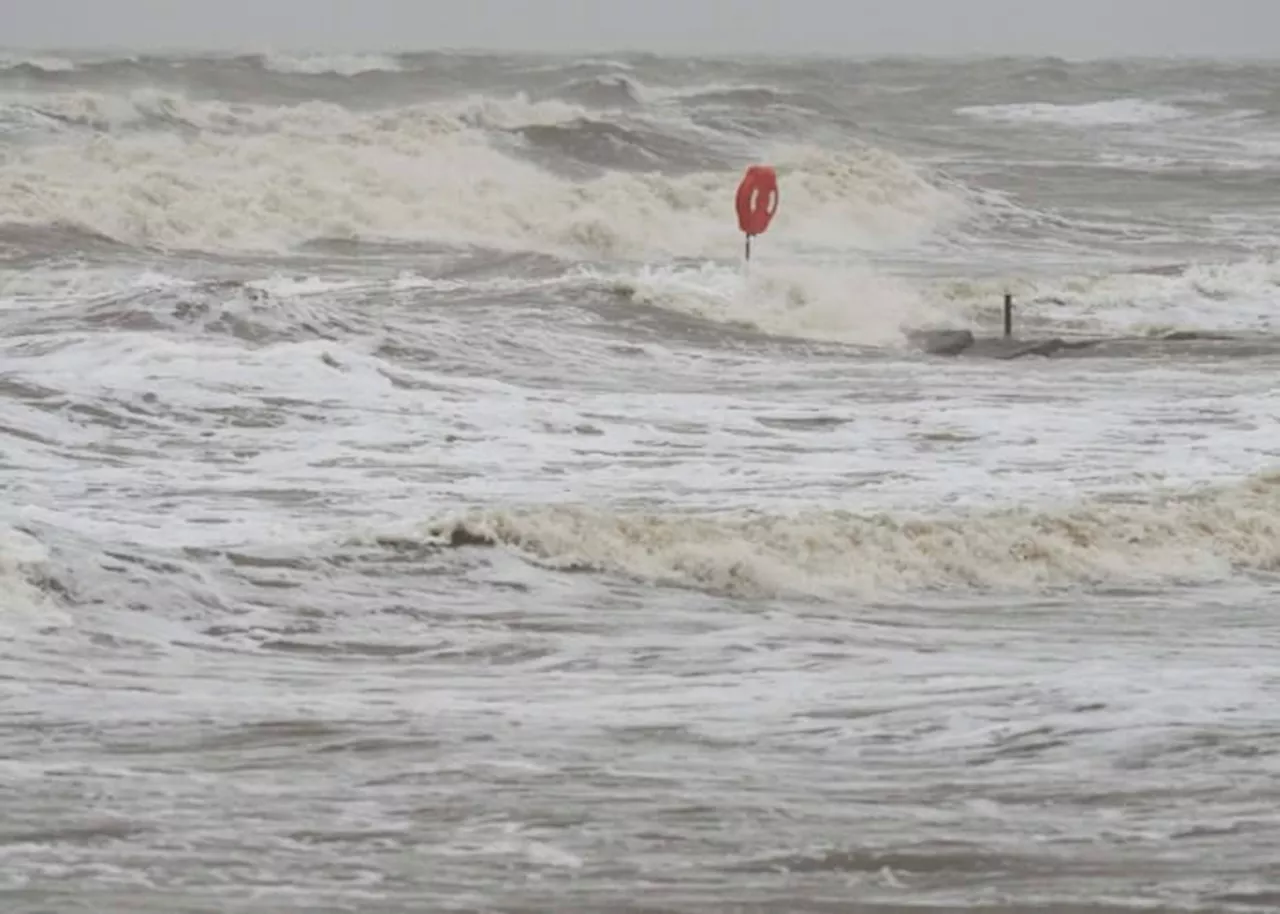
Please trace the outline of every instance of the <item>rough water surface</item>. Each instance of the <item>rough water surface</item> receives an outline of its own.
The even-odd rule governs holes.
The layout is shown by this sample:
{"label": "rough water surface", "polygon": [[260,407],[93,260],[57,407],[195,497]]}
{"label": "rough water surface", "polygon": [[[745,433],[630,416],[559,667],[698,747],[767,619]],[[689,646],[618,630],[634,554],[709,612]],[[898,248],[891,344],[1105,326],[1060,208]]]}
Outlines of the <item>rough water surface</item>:
{"label": "rough water surface", "polygon": [[[113,57],[12,53],[0,61],[0,906],[13,912],[354,912],[1262,912],[1280,907],[1280,673],[1280,476],[1278,414],[1280,240],[1280,67],[1257,63],[583,58],[490,55]],[[750,162],[775,164],[782,188],[779,214],[744,266],[732,192]],[[974,334],[950,355],[917,344],[938,329]],[[1015,343],[998,342],[1004,293],[1015,299]]]}

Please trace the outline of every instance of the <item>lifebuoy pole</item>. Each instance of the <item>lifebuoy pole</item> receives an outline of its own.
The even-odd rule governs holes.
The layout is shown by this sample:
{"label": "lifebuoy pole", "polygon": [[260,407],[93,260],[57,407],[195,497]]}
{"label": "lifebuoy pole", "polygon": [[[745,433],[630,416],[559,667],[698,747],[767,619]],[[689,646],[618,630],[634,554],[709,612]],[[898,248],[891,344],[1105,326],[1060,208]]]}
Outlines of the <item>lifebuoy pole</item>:
{"label": "lifebuoy pole", "polygon": [[753,235],[762,234],[767,230],[777,208],[778,196],[776,173],[771,166],[751,165],[747,169],[737,189],[735,200],[739,226],[745,236],[745,258],[749,262]]}

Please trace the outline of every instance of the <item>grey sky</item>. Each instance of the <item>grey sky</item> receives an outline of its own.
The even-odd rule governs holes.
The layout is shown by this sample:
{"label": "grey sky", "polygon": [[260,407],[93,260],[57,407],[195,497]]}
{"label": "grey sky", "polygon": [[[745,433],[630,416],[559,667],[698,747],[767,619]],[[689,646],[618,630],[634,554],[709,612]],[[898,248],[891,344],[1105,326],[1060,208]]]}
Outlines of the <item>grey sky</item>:
{"label": "grey sky", "polygon": [[659,51],[971,54],[1056,54],[1070,57],[1183,54],[1280,57],[1280,0],[595,0],[156,0],[0,0],[4,8],[0,45],[31,48],[105,47],[147,49],[160,47],[253,50],[479,47],[540,50],[628,48]]}

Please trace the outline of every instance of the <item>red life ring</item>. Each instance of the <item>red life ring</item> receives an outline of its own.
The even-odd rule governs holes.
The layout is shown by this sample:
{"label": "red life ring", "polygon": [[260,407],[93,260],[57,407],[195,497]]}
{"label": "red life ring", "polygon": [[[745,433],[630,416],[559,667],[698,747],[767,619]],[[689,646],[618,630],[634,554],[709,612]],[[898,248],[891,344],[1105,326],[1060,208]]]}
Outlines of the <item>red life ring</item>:
{"label": "red life ring", "polygon": [[777,209],[779,196],[776,173],[772,167],[763,165],[753,165],[748,167],[738,189],[736,197],[736,207],[740,229],[748,236],[760,235],[766,231]]}

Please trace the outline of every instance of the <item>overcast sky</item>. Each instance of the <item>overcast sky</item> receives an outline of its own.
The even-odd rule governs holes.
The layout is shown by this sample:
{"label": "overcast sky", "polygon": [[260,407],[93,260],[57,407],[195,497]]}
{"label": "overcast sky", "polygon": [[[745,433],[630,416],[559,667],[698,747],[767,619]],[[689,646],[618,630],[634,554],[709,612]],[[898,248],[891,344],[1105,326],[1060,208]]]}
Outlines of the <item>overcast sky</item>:
{"label": "overcast sky", "polygon": [[0,45],[27,48],[193,48],[237,50],[490,48],[544,50],[619,49],[674,51],[876,54],[1055,54],[1074,58],[1113,55],[1183,55],[1280,56],[1280,0],[595,0],[155,0],[0,0],[3,10]]}

